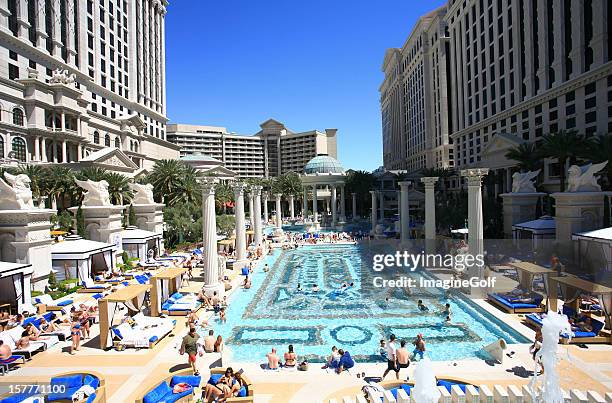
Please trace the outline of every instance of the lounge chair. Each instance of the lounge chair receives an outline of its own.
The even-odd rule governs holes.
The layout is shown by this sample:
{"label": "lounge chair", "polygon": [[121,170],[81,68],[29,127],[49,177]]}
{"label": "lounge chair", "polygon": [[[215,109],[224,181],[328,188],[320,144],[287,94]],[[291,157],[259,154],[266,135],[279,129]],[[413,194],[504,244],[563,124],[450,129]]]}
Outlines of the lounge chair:
{"label": "lounge chair", "polygon": [[17,364],[18,362],[25,363],[25,358],[21,355],[10,355],[12,356],[6,359],[0,359],[0,371],[1,375],[3,375],[9,371],[11,365]]}
{"label": "lounge chair", "polygon": [[[503,294],[491,293],[487,295],[487,300],[494,305],[509,313],[524,313],[543,312],[542,302],[543,298],[541,295],[533,293],[527,298],[515,297],[509,294]],[[526,298],[529,301],[525,301]]]}
{"label": "lounge chair", "polygon": [[19,340],[24,330],[23,326],[18,326],[8,330],[0,333],[0,339],[10,347],[13,355],[18,355],[23,356],[29,359],[37,352],[43,351],[48,347],[45,343],[37,341],[31,341],[28,347],[24,349],[16,349],[16,344]]}
{"label": "lounge chair", "polygon": [[[151,403],[165,402],[170,403],[180,401],[194,394],[194,390],[200,386],[201,382],[201,376],[189,375],[174,375],[172,378],[164,380],[155,387],[149,391],[143,396],[142,400],[138,400],[138,402]],[[173,386],[179,383],[185,383],[191,386],[191,388],[181,393],[173,393]]]}
{"label": "lounge chair", "polygon": [[49,294],[44,294],[33,298],[34,302],[38,307],[38,312],[49,311],[60,311],[64,308],[69,306],[73,304],[73,299],[65,298],[54,300]]}
{"label": "lounge chair", "polygon": [[135,322],[133,326],[127,323],[122,324],[112,328],[113,335],[118,340],[120,344],[126,347],[143,348],[151,348],[164,337],[171,332],[176,324],[176,320],[171,320],[167,318],[156,318],[144,316],[141,312],[133,317]]}
{"label": "lounge chair", "polygon": [[94,283],[94,281],[90,279],[87,279],[80,282],[82,287],[77,290],[78,293],[98,293],[102,291],[105,291],[111,288],[111,285],[106,283],[102,284],[98,284]]}
{"label": "lounge chair", "polygon": [[[48,394],[46,398],[48,402],[59,401],[72,401],[72,396],[78,391],[85,386],[89,386],[95,390],[97,390],[100,385],[100,381],[97,377],[90,374],[76,374],[72,375],[69,375],[54,377],[50,379],[50,390],[56,392]],[[91,402],[95,400],[96,393],[95,392],[87,398],[86,402]]]}
{"label": "lounge chair", "polygon": [[195,295],[184,295],[177,292],[162,304],[162,312],[172,316],[185,316],[190,313],[198,310],[201,308],[202,304]]}

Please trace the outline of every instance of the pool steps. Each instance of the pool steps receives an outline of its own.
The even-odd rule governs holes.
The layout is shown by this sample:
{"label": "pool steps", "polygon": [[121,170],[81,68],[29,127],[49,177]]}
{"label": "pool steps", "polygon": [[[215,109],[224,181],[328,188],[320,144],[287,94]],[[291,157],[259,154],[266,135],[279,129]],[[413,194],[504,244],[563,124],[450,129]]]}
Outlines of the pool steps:
{"label": "pool steps", "polygon": [[[493,390],[483,385],[478,390],[472,385],[467,385],[465,393],[456,385],[453,385],[450,392],[443,386],[438,386],[441,396],[438,402],[441,403],[533,403],[527,385],[520,387],[513,385],[508,386],[494,385]],[[564,398],[564,403],[612,403],[612,392],[609,392],[604,396],[594,391],[581,391],[576,389],[572,389],[568,391],[562,390]],[[399,389],[397,395],[397,399],[392,395],[390,391],[386,391],[381,396],[383,403],[414,403],[403,389]],[[361,394],[354,396],[344,396],[341,400],[333,399],[323,403],[368,403],[367,399]]]}

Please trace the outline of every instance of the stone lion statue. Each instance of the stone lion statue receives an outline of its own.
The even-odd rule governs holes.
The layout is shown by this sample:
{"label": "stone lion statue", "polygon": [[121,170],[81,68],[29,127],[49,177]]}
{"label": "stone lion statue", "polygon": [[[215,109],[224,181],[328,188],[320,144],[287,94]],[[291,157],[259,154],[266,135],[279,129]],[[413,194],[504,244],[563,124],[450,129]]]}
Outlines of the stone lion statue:
{"label": "stone lion statue", "polygon": [[82,204],[84,206],[108,206],[112,205],[109,194],[108,189],[108,182],[104,180],[97,182],[89,180],[84,181],[76,180],[75,178],[75,183],[80,187],[85,190],[84,197]]}
{"label": "stone lion statue", "polygon": [[524,173],[517,172],[512,175],[513,182],[512,183],[512,193],[531,193],[536,191],[534,184],[534,180],[539,174],[541,170],[531,171]]}
{"label": "stone lion statue", "polygon": [[4,180],[0,180],[0,210],[22,210],[33,209],[34,207],[30,185],[31,181],[29,177],[24,174],[14,175],[4,172]]}
{"label": "stone lion statue", "polygon": [[155,202],[153,196],[153,185],[149,184],[142,185],[142,184],[131,183],[130,186],[131,189],[134,193],[134,197],[132,201],[133,204],[154,204]]}
{"label": "stone lion statue", "polygon": [[597,192],[601,191],[601,187],[597,182],[598,177],[595,176],[595,173],[599,172],[607,165],[608,161],[597,164],[590,164],[582,166],[572,165],[568,170],[568,183],[567,192]]}

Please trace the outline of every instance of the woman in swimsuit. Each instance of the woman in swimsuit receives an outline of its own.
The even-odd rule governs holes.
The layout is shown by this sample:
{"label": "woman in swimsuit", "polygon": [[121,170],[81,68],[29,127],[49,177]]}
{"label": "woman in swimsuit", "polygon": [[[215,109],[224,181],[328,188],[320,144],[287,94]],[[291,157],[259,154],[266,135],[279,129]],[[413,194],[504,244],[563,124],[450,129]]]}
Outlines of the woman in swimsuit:
{"label": "woman in swimsuit", "polygon": [[81,333],[81,326],[79,322],[75,320],[72,324],[71,329],[72,342],[70,350],[70,354],[73,355],[75,354],[74,350],[79,350],[80,345]]}
{"label": "woman in swimsuit", "polygon": [[291,343],[288,347],[288,351],[284,355],[285,362],[284,366],[287,367],[295,367],[297,358],[297,356],[294,351],[293,345]]}
{"label": "woman in swimsuit", "polygon": [[205,389],[203,393],[203,397],[204,401],[210,403],[215,401],[220,402],[224,402],[228,398],[232,396],[232,389],[236,381],[234,377],[233,369],[230,367],[228,367],[225,372],[225,373],[219,380],[216,385],[207,384]]}

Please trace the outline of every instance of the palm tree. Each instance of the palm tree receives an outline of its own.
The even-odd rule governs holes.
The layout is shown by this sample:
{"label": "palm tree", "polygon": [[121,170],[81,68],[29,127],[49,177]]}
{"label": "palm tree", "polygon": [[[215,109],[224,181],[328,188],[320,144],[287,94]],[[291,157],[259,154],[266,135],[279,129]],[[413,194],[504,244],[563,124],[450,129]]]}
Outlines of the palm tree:
{"label": "palm tree", "polygon": [[565,189],[566,179],[566,165],[569,160],[573,160],[578,156],[584,154],[589,142],[582,136],[577,134],[576,131],[566,131],[562,130],[557,132],[545,135],[542,139],[542,144],[540,150],[542,157],[548,157],[557,159],[560,167],[560,190],[562,193]]}
{"label": "palm tree", "polygon": [[119,205],[123,205],[125,201],[130,202],[134,196],[133,192],[128,184],[130,183],[129,178],[121,174],[114,172],[109,172],[104,179],[108,184],[108,190],[111,203]]}
{"label": "palm tree", "polygon": [[148,181],[153,185],[155,198],[159,201],[162,201],[168,205],[172,205],[170,202],[174,200],[180,192],[180,184],[183,179],[186,165],[182,162],[178,160],[169,160],[166,159],[157,161],[148,177]]}
{"label": "palm tree", "polygon": [[542,161],[540,157],[540,153],[535,144],[536,143],[522,143],[506,152],[505,157],[510,160],[516,161],[521,172],[534,171],[542,168]]}
{"label": "palm tree", "polygon": [[62,208],[65,208],[66,197],[71,197],[77,195],[79,192],[74,181],[74,172],[69,168],[56,165],[47,168],[46,183],[48,195],[51,199],[53,208],[57,209],[57,205],[58,201],[62,200]]}
{"label": "palm tree", "polygon": [[302,191],[302,183],[299,174],[295,172],[288,172],[278,177],[277,177],[272,187],[274,192],[282,193],[282,194],[287,196],[291,195],[295,196],[299,196]]}
{"label": "palm tree", "polygon": [[183,202],[200,205],[201,201],[201,185],[199,181],[202,178],[199,172],[191,166],[183,164],[183,170],[182,177],[178,185],[178,192],[171,198],[171,203],[175,203],[180,200],[185,201]]}
{"label": "palm tree", "polygon": [[597,136],[590,141],[587,147],[587,152],[586,154],[593,163],[597,163],[605,161],[609,161],[606,167],[606,180],[604,184],[604,189],[608,190],[612,189],[612,135],[608,134]]}
{"label": "palm tree", "polygon": [[75,176],[80,180],[89,180],[97,182],[104,180],[108,180],[107,179],[109,173],[110,172],[102,168],[96,167],[87,167],[78,172]]}
{"label": "palm tree", "polygon": [[233,201],[234,198],[233,191],[230,185],[225,183],[218,183],[215,187],[215,204],[217,209],[223,210],[223,213],[226,214],[227,208],[227,204]]}
{"label": "palm tree", "polygon": [[368,215],[369,197],[369,191],[373,189],[375,180],[373,174],[369,172],[361,170],[349,170],[345,181],[347,193],[356,193],[358,209],[361,216]]}

